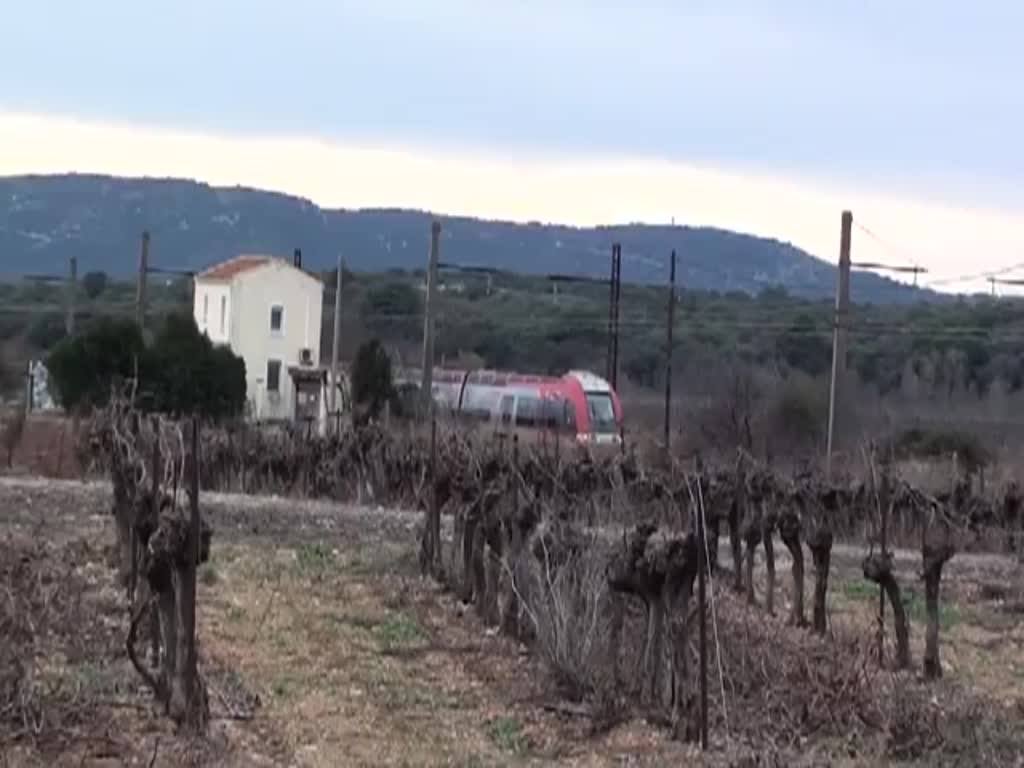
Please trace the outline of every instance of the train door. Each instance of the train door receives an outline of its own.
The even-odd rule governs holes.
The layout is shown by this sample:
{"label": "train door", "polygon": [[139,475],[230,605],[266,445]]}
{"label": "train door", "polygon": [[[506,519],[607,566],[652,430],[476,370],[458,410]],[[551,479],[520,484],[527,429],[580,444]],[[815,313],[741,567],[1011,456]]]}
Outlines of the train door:
{"label": "train door", "polygon": [[511,436],[513,428],[513,416],[515,401],[515,395],[507,394],[501,397],[499,408],[499,418],[496,427],[496,431],[507,436]]}

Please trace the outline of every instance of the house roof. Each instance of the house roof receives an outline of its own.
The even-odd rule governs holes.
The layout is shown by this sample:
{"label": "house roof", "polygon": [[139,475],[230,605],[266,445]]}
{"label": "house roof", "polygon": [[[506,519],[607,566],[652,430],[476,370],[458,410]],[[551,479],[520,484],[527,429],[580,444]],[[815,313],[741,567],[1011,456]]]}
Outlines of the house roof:
{"label": "house roof", "polygon": [[261,255],[243,254],[232,258],[203,270],[196,275],[196,280],[223,281],[230,281],[239,275],[259,268],[274,263],[295,269],[304,275],[322,284],[322,280],[316,275],[303,268],[296,268],[288,259],[267,255]]}
{"label": "house roof", "polygon": [[270,262],[273,257],[254,255],[239,255],[208,268],[197,275],[197,279],[212,280],[230,280],[239,274],[262,266]]}

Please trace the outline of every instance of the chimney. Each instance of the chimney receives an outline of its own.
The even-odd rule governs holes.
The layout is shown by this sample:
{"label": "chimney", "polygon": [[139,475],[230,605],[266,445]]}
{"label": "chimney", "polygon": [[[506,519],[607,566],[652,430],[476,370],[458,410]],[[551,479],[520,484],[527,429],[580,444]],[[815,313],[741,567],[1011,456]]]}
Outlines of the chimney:
{"label": "chimney", "polygon": [[293,263],[296,268],[301,269],[302,267],[302,253],[300,248],[296,248],[294,251],[294,259]]}

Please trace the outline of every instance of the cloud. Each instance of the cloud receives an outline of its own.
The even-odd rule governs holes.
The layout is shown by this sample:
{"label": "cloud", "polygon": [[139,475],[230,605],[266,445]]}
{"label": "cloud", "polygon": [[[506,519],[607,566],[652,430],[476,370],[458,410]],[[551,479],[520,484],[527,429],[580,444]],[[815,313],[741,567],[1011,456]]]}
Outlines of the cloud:
{"label": "cloud", "polygon": [[1024,89],[1017,87],[1024,56],[1018,37],[1024,18],[1020,0],[893,2],[889,0],[633,0],[517,0],[511,3],[470,0],[291,0],[179,0],[146,4],[124,0],[9,2],[3,17],[9,33],[0,47],[0,109],[165,125],[230,134],[292,133],[345,143],[402,146],[408,142],[491,151],[556,152],[561,155],[648,156],[745,172],[796,173],[830,181],[884,184],[887,189],[949,200],[1023,204],[1024,156],[1017,148],[1024,129]]}
{"label": "cloud", "polygon": [[[892,196],[861,188],[831,187],[805,179],[747,173],[627,155],[562,156],[556,153],[487,153],[395,144],[381,145],[321,141],[297,136],[218,135],[123,123],[78,120],[40,115],[0,113],[0,174],[90,172],[129,176],[188,177],[219,185],[240,185],[271,189],[302,196],[328,207],[412,207],[447,213],[526,221],[535,220],[587,225],[635,221],[717,226],[787,240],[827,260],[837,258],[840,213],[845,207],[882,242],[859,229],[854,234],[854,261],[915,262],[930,269],[929,280],[985,271],[1024,261],[1024,212],[995,209],[970,209]],[[984,280],[946,288],[985,288]]]}

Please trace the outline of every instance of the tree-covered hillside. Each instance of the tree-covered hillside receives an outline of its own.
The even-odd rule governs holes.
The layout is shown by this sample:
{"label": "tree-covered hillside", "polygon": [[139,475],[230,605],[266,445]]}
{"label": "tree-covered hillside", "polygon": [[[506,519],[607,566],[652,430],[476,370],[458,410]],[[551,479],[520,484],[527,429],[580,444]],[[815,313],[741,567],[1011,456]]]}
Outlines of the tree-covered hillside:
{"label": "tree-covered hillside", "polygon": [[[152,232],[152,261],[163,267],[196,269],[246,251],[286,255],[301,247],[308,266],[330,269],[340,251],[354,270],[421,269],[426,259],[431,215],[421,211],[385,210],[324,210],[307,200],[270,192],[239,188],[217,188],[187,180],[129,179],[81,175],[0,177],[0,275],[11,278],[29,273],[64,271],[69,257],[77,256],[81,271],[105,272],[116,278],[128,278],[137,266],[140,232]],[[631,225],[595,228],[501,222],[443,216],[442,257],[447,262],[490,266],[530,274],[563,273],[604,277],[608,272],[611,243],[623,245],[623,279],[634,282],[663,283],[667,277],[667,261],[672,248],[679,253],[679,282],[690,290],[756,293],[776,285],[795,295],[819,299],[834,295],[835,267],[788,244],[754,236],[708,228]],[[873,274],[855,274],[853,290],[859,300],[883,303],[915,301],[923,292]]]}

